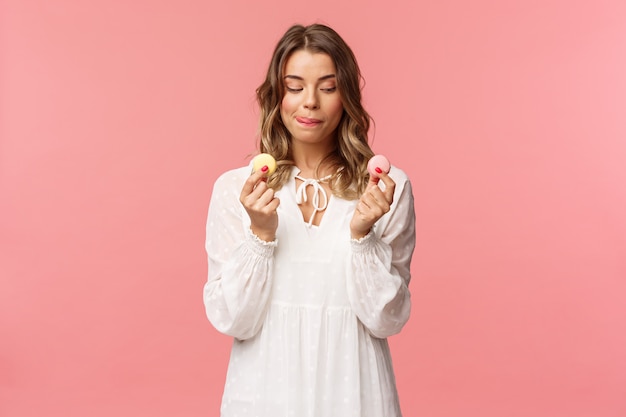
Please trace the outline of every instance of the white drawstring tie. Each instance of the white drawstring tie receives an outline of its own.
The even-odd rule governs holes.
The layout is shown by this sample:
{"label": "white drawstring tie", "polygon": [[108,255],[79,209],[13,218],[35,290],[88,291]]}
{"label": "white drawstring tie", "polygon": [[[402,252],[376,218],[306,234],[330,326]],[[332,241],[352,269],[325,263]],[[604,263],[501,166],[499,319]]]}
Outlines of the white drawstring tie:
{"label": "white drawstring tie", "polygon": [[[298,205],[308,201],[306,190],[308,186],[313,186],[313,193],[312,200],[313,212],[307,224],[310,228],[317,212],[325,210],[328,204],[328,197],[326,191],[320,183],[329,179],[333,176],[329,175],[320,179],[306,179],[297,175],[294,177],[302,181],[296,192],[296,201]],[[323,199],[323,204],[320,206],[320,194]]]}

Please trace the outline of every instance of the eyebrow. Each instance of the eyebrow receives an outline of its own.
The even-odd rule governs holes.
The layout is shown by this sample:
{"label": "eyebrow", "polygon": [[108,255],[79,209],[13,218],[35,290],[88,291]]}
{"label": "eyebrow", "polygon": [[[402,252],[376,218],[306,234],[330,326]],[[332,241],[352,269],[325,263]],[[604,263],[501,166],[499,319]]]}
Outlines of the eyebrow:
{"label": "eyebrow", "polygon": [[[293,79],[297,80],[304,81],[304,78],[296,75],[285,75],[284,78],[287,79]],[[322,81],[333,78],[336,78],[335,74],[328,74],[330,75],[326,75],[319,78],[318,81]]]}

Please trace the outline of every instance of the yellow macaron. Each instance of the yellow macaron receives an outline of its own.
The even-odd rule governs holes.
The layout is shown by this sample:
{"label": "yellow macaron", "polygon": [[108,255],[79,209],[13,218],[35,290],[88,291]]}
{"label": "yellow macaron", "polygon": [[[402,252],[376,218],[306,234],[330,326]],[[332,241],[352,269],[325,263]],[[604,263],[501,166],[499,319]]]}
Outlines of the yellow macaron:
{"label": "yellow macaron", "polygon": [[273,174],[276,170],[277,166],[276,161],[273,156],[267,153],[261,153],[254,157],[253,162],[253,171],[255,172],[262,168],[263,166],[267,166],[268,168],[267,174],[269,175]]}

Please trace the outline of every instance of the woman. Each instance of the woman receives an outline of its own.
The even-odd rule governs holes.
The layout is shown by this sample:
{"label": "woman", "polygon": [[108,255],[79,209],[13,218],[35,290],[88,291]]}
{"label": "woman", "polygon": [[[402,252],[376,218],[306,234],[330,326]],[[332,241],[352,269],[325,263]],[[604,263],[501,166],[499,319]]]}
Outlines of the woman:
{"label": "woman", "polygon": [[208,280],[203,290],[207,316],[217,330],[234,338],[221,410],[222,417],[239,416],[279,417],[286,416],[396,417],[401,415],[396,391],[392,363],[386,338],[399,332],[408,319],[410,310],[410,264],[415,242],[413,198],[409,180],[401,170],[393,166],[388,175],[377,168],[379,178],[368,175],[366,165],[373,153],[367,142],[370,118],[361,105],[360,72],[352,51],[335,31],[325,25],[291,26],[276,46],[265,80],[256,92],[260,108],[260,151],[274,156],[279,166],[271,176],[267,165],[252,173],[250,165],[224,173],[214,185],[207,223]]}

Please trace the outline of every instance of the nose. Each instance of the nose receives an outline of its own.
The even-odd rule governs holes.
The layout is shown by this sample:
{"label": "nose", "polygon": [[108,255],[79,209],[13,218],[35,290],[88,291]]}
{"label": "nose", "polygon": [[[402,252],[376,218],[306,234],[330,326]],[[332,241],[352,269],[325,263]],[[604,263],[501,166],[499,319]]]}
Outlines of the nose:
{"label": "nose", "polygon": [[319,100],[318,98],[316,89],[310,89],[305,93],[304,102],[303,104],[305,108],[311,110],[319,108]]}

